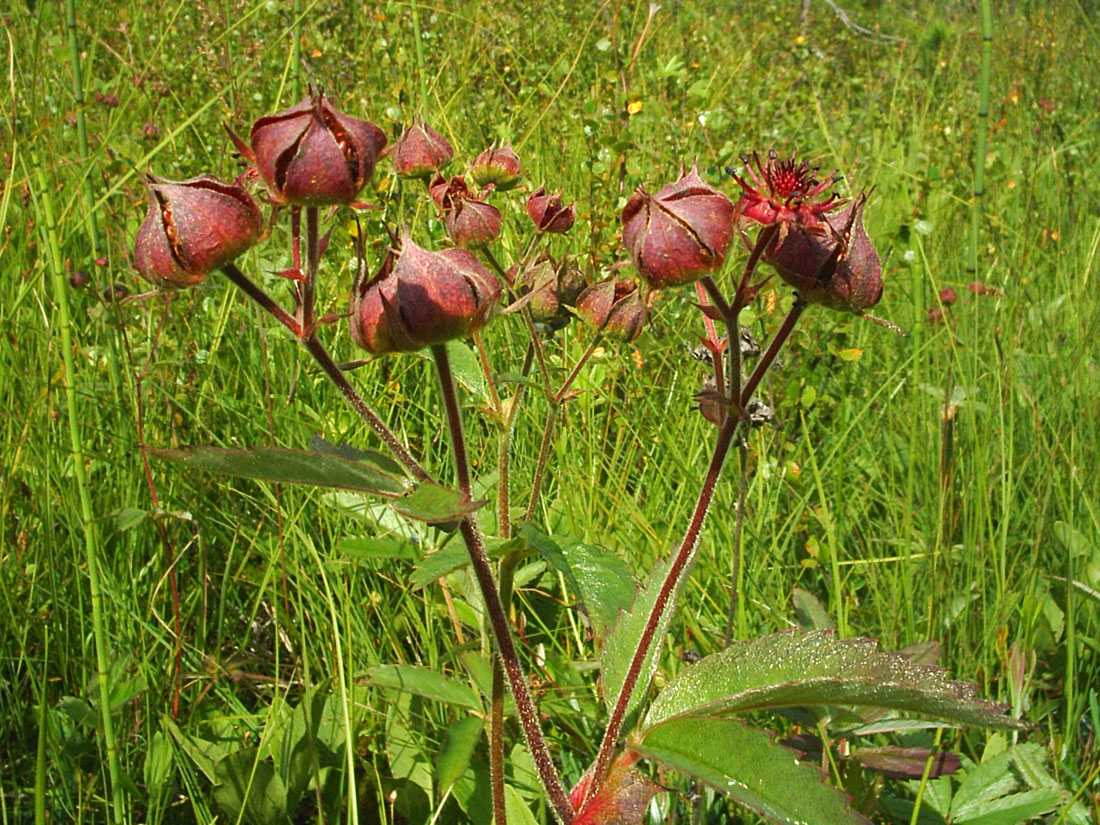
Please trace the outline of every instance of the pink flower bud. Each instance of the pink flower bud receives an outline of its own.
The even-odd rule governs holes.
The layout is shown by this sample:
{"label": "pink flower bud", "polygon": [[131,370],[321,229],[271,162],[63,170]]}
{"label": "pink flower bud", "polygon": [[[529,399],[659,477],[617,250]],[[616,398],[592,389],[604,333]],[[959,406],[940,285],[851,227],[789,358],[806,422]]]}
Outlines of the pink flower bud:
{"label": "pink flower bud", "polygon": [[576,300],[576,313],[584,321],[594,326],[608,337],[628,342],[636,340],[641,333],[648,316],[647,303],[636,283],[630,280],[617,280],[608,278],[585,289]]}
{"label": "pink flower bud", "polygon": [[145,279],[157,286],[179,288],[198,284],[213,270],[234,259],[255,243],[263,232],[263,216],[249,193],[240,184],[226,184],[210,174],[180,182],[174,182],[150,177],[147,185],[149,206],[146,218],[139,230],[135,241],[134,258],[137,269]]}
{"label": "pink flower bud", "polygon": [[400,176],[405,177],[427,178],[445,167],[452,160],[454,153],[453,147],[445,137],[428,126],[423,119],[418,119],[414,124],[406,129],[396,142],[392,151],[394,171]]}
{"label": "pink flower bud", "polygon": [[499,299],[501,287],[497,277],[483,267],[467,249],[450,249],[432,253],[416,245],[405,232],[396,253],[391,252],[377,275],[368,282],[365,278],[353,285],[351,304],[351,335],[356,344],[374,354],[415,350],[471,334],[486,323]]}
{"label": "pink flower bud", "polygon": [[240,152],[254,164],[275,203],[282,205],[312,206],[346,204],[353,201],[372,174],[379,154],[387,141],[384,133],[372,123],[346,115],[331,105],[321,91],[297,105],[277,113],[259,118],[252,126],[249,146],[230,131],[230,135]]}
{"label": "pink flower bud", "polygon": [[540,232],[565,233],[569,231],[574,224],[576,215],[575,204],[564,207],[562,203],[562,197],[560,193],[546,194],[545,186],[541,186],[529,196],[526,205],[527,213]]}
{"label": "pink flower bud", "polygon": [[879,257],[865,230],[862,217],[866,196],[862,195],[839,212],[823,218],[824,230],[816,231],[799,224],[787,224],[765,251],[763,257],[787,283],[794,287],[805,300],[838,310],[858,313],[875,305],[881,298],[883,286]]}
{"label": "pink flower bud", "polygon": [[938,292],[940,302],[945,306],[950,306],[957,302],[958,298],[956,291],[953,288],[945,287]]}
{"label": "pink flower bud", "polygon": [[657,289],[690,283],[722,267],[732,237],[734,208],[732,202],[723,194],[706,183],[698,174],[697,167],[652,195],[639,187],[622,212],[623,240],[635,266],[652,288]]}
{"label": "pink flower bud", "polygon": [[474,161],[470,169],[470,173],[475,182],[481,187],[492,185],[496,190],[505,191],[513,189],[521,181],[521,161],[510,145],[499,148],[493,146],[481,153]]}

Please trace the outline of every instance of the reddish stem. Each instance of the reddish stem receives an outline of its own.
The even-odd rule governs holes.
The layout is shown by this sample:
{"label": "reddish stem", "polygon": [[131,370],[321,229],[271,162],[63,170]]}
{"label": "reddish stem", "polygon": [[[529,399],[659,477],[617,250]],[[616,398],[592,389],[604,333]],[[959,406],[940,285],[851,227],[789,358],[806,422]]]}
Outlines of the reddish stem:
{"label": "reddish stem", "polygon": [[[511,688],[519,719],[541,783],[548,797],[556,817],[564,825],[572,825],[574,811],[558,775],[539,724],[539,717],[517,654],[509,625],[475,517],[471,515],[460,521],[460,531],[468,550],[473,570],[485,603],[498,654]],[[431,347],[439,377],[453,450],[459,489],[467,497],[471,496],[472,488],[461,416],[453,377],[445,345],[438,344]]]}

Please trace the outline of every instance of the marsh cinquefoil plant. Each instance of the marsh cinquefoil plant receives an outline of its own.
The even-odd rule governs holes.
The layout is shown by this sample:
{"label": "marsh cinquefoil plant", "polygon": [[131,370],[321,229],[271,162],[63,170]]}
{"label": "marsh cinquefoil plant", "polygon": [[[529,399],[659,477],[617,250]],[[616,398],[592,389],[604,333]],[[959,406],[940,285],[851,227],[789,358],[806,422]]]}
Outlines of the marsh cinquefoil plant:
{"label": "marsh cinquefoil plant", "polygon": [[[653,688],[663,640],[692,565],[727,454],[753,420],[754,393],[809,304],[861,314],[877,303],[883,291],[880,261],[863,225],[866,195],[845,202],[806,164],[770,156],[734,176],[743,191],[735,203],[693,168],[653,194],[640,187],[621,213],[622,241],[638,277],[588,278],[571,256],[549,257],[548,239],[569,236],[577,210],[541,185],[525,201],[529,237],[521,256],[505,266],[492,249],[501,232],[502,210],[488,201],[519,184],[520,159],[510,147],[490,147],[474,159],[469,175],[481,191],[441,172],[454,156],[452,144],[421,120],[409,128],[392,151],[395,170],[413,191],[426,184],[450,236],[450,247],[431,251],[415,242],[418,226],[397,226],[385,240],[385,258],[374,275],[368,271],[363,233],[357,235],[359,256],[347,316],[353,341],[372,356],[387,357],[427,349],[434,363],[452,446],[454,488],[441,482],[450,472],[426,467],[362,397],[318,335],[343,315],[317,317],[317,274],[328,236],[320,234],[321,209],[353,206],[384,150],[385,137],[376,126],[338,111],[319,91],[290,109],[256,120],[248,141],[232,136],[251,169],[231,185],[206,175],[176,184],[149,179],[149,214],[136,239],[135,257],[140,273],[160,289],[193,286],[217,269],[295,336],[381,441],[389,455],[328,445],[307,452],[267,447],[235,451],[199,447],[155,452],[186,467],[266,480],[346,488],[384,497],[401,515],[458,531],[481,597],[494,651],[492,685],[472,732],[487,728],[493,815],[499,825],[517,817],[506,782],[505,701],[507,689],[548,806],[562,825],[634,825],[662,788],[639,766],[641,760],[681,771],[777,822],[830,823],[864,822],[844,793],[823,782],[821,771],[740,718],[754,711],[798,708],[815,712],[847,704],[914,713],[949,723],[1021,728],[1001,706],[976,698],[974,689],[904,655],[880,652],[872,639],[837,639],[830,631],[794,631],[737,643],[694,664],[658,691]],[[516,540],[521,530],[531,532],[550,450],[575,381],[599,341],[632,341],[643,332],[655,291],[696,284],[714,370],[705,407],[718,432],[679,546],[655,568],[629,607],[598,604],[598,565],[552,560],[576,584],[599,649],[600,687],[606,706],[603,735],[588,770],[567,790],[550,746],[509,617],[517,564],[546,543]],[[487,384],[498,447],[495,536],[487,536],[481,525],[464,431],[450,345],[472,337]],[[289,310],[232,261],[260,239],[263,219],[248,186],[259,178],[274,218],[285,210],[290,218]],[[741,362],[739,315],[760,291],[759,265],[768,265],[796,291],[791,309],[750,373]],[[522,521],[514,521],[511,475],[512,434],[525,387],[539,387],[549,407]],[[528,340],[517,389],[505,400],[481,329],[517,318]],[[548,337],[575,316],[593,327],[590,347],[555,381]],[[738,237],[750,250],[735,266]]]}

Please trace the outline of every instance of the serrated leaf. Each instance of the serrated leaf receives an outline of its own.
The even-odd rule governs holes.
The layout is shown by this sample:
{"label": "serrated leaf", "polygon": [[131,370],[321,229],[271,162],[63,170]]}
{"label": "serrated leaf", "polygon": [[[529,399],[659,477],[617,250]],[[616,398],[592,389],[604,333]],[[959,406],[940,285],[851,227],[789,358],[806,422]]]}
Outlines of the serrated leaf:
{"label": "serrated leaf", "polygon": [[578,584],[578,591],[589,617],[592,631],[597,641],[604,638],[622,613],[629,610],[637,591],[632,571],[629,565],[611,551],[583,543],[562,546],[562,550]]}
{"label": "serrated leaf", "polygon": [[436,776],[435,787],[439,796],[445,794],[466,771],[483,730],[483,720],[477,717],[468,716],[450,725],[444,733],[439,752],[435,758]]}
{"label": "serrated leaf", "polygon": [[475,693],[466,685],[427,668],[409,665],[396,664],[373,667],[367,670],[365,678],[368,683],[382,687],[392,688],[436,701],[482,712],[482,708]]}
{"label": "serrated leaf", "polygon": [[[621,614],[604,642],[601,652],[601,677],[605,702],[610,710],[615,707],[641,635],[671,564],[672,558],[658,562],[654,568],[646,587],[637,594],[630,611]],[[673,611],[670,606],[676,602],[675,593],[659,624],[628,703],[622,730],[629,731],[633,726],[633,721],[652,681],[659,660],[658,656]]]}
{"label": "serrated leaf", "polygon": [[789,706],[868,705],[915,713],[949,722],[1026,730],[1025,722],[1004,716],[1007,706],[975,698],[976,686],[947,679],[942,668],[914,664],[907,656],[877,651],[877,639],[837,639],[831,630],[808,632],[793,630],[730,646],[720,653],[708,656],[675,678],[654,701],[645,720],[648,728],[680,714],[723,715],[743,713],[755,709]]}
{"label": "serrated leaf", "polygon": [[968,816],[954,816],[951,821],[957,825],[1015,825],[1053,810],[1061,803],[1061,795],[1056,789],[1039,789],[1013,794],[985,802],[980,808]]}
{"label": "serrated leaf", "polygon": [[410,578],[410,583],[414,590],[422,588],[470,562],[469,555],[465,547],[461,544],[451,543],[426,556],[417,563]]}
{"label": "serrated leaf", "polygon": [[792,600],[795,608],[796,616],[799,625],[808,630],[820,630],[836,627],[833,619],[817,597],[805,590],[795,587],[792,591]]}
{"label": "serrated leaf", "polygon": [[798,763],[795,752],[776,743],[767,731],[749,727],[739,720],[681,716],[649,729],[641,742],[630,746],[645,756],[703,781],[749,808],[782,825],[867,825],[867,820],[849,808],[846,794],[826,784],[823,773],[815,766]]}

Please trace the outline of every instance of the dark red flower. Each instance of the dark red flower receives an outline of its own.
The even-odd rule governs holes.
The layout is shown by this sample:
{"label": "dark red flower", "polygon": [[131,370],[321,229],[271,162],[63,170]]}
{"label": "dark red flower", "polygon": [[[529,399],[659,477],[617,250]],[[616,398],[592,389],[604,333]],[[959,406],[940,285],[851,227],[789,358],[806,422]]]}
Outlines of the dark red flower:
{"label": "dark red flower", "polygon": [[371,175],[378,157],[386,142],[385,134],[372,123],[349,116],[333,107],[320,91],[297,105],[277,113],[259,118],[252,126],[249,147],[230,130],[230,135],[241,154],[253,163],[275,203],[283,205],[316,206],[352,203]]}
{"label": "dark red flower", "polygon": [[471,334],[488,320],[500,296],[501,287],[497,277],[483,267],[467,249],[458,249],[430,252],[416,245],[406,232],[401,239],[399,249],[390,253],[377,275],[371,279],[363,278],[352,287],[350,323],[351,335],[356,344],[374,354],[415,350]]}
{"label": "dark red flower", "polygon": [[134,261],[140,274],[156,286],[178,288],[198,284],[213,270],[234,259],[255,243],[263,232],[263,216],[251,196],[240,184],[226,184],[210,174],[178,182],[149,177],[147,184],[149,209],[135,240]]}
{"label": "dark red flower", "polygon": [[623,240],[635,266],[652,288],[657,289],[690,283],[721,268],[733,234],[733,204],[726,196],[705,182],[694,168],[653,195],[639,188],[626,204],[622,214]]}
{"label": "dark red flower", "polygon": [[743,189],[742,195],[736,204],[735,216],[766,226],[782,223],[798,224],[813,229],[823,229],[824,216],[843,205],[835,193],[819,199],[838,179],[835,173],[820,181],[815,177],[818,169],[810,167],[806,161],[796,162],[796,154],[785,160],[778,160],[775,152],[770,150],[766,164],[754,151],[752,158],[741,156],[751,183],[727,166],[727,171]]}

